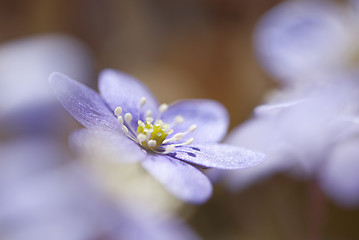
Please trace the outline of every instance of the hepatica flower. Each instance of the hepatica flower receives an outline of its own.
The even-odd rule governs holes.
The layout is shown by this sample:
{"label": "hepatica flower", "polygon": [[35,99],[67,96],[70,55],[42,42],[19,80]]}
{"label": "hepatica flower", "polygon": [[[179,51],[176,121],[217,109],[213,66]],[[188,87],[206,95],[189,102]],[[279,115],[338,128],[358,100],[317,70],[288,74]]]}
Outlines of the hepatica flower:
{"label": "hepatica flower", "polygon": [[[100,74],[99,83],[100,95],[86,86],[73,80],[66,76],[58,73],[53,73],[50,77],[50,82],[60,102],[71,115],[94,134],[106,136],[113,148],[121,149],[121,155],[126,156],[141,162],[142,166],[162,184],[170,192],[183,200],[195,203],[201,203],[208,199],[212,191],[212,186],[209,180],[199,169],[206,168],[234,169],[250,167],[262,162],[264,158],[263,154],[237,147],[216,143],[224,137],[228,126],[228,115],[223,106],[213,100],[185,100],[176,102],[170,105],[164,104],[159,105],[156,100],[143,84],[133,77],[114,70],[105,70]],[[82,132],[76,135],[80,140],[87,135]]]}
{"label": "hepatica flower", "polygon": [[342,81],[313,92],[313,94],[304,95],[303,99],[259,106],[255,110],[254,117],[235,129],[225,141],[230,144],[236,144],[266,153],[269,157],[263,164],[247,171],[231,171],[226,177],[227,185],[233,190],[238,190],[246,188],[255,182],[277,173],[284,172],[303,178],[314,179],[324,192],[335,201],[344,206],[354,206],[359,204],[359,183],[358,179],[359,161],[358,141],[359,133],[358,117],[359,113],[358,85],[355,81],[351,82],[342,80]]}

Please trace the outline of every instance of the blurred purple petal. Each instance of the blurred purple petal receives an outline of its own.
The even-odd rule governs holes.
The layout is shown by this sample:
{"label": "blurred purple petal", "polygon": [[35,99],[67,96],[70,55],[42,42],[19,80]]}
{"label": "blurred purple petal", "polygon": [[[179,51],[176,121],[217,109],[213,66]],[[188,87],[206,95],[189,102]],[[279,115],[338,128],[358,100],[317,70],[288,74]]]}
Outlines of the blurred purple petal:
{"label": "blurred purple petal", "polygon": [[260,116],[268,114],[275,114],[282,110],[302,103],[308,100],[309,99],[297,99],[299,100],[294,100],[278,103],[270,104],[266,104],[258,106],[254,109],[254,114]]}
{"label": "blurred purple petal", "polygon": [[182,200],[196,204],[202,203],[208,200],[212,193],[212,186],[209,180],[201,171],[190,165],[179,160],[174,159],[166,156],[154,155],[149,155],[147,160],[142,163],[143,167],[160,182],[162,183],[167,190]]}
{"label": "blurred purple petal", "polygon": [[155,212],[148,206],[143,206],[135,200],[128,202],[123,202],[120,198],[115,205],[96,185],[89,171],[73,160],[68,159],[63,149],[55,142],[48,138],[27,138],[21,140],[0,144],[0,225],[1,239],[24,240],[30,240],[49,239],[53,240],[76,239],[124,239],[128,240],[147,239],[151,240],[182,239],[196,240],[200,238],[181,221],[173,216],[165,215],[161,212]]}
{"label": "blurred purple petal", "polygon": [[119,210],[119,213],[126,216],[126,218],[119,219],[119,226],[115,229],[116,233],[115,236],[119,236],[119,239],[134,240],[140,240],[144,239],[149,240],[198,240],[200,239],[184,222],[179,219],[169,215],[152,211],[151,207],[147,206],[147,207],[132,202],[128,204],[123,204]]}
{"label": "blurred purple petal", "polygon": [[48,76],[54,71],[60,71],[75,77],[80,81],[89,83],[94,79],[92,59],[88,50],[82,43],[69,36],[61,34],[41,34],[28,37],[24,37],[0,43],[0,132],[10,135],[55,135],[62,134],[69,129],[69,117],[61,111],[65,110],[58,103],[48,82]]}
{"label": "blurred purple petal", "polygon": [[173,154],[169,154],[175,158],[176,158],[201,166],[211,168],[227,169],[231,169],[246,168],[254,166],[264,161],[265,158],[264,154],[235,146],[233,146],[222,144],[209,144],[207,145],[194,145],[188,146],[178,147]]}
{"label": "blurred purple petal", "polygon": [[66,155],[66,153],[56,141],[49,137],[25,137],[27,138],[18,139],[11,141],[0,143],[0,167],[1,171],[0,178],[0,186],[8,184],[6,179],[13,180],[13,175],[22,179],[35,176],[42,172],[46,171],[55,167],[62,163]]}
{"label": "blurred purple petal", "polygon": [[66,110],[78,121],[87,128],[94,129],[100,129],[116,131],[122,133],[120,124],[118,124],[117,119],[113,112],[109,109],[101,97],[94,91],[88,87],[80,83],[75,81],[64,75],[59,73],[53,73],[49,78],[49,80],[57,97]]}
{"label": "blurred purple petal", "polygon": [[262,117],[253,119],[246,122],[232,131],[230,133],[228,137],[225,141],[225,143],[232,144],[254,150],[263,152],[267,157],[265,161],[257,166],[252,168],[235,170],[227,172],[226,181],[227,184],[231,190],[241,190],[258,181],[266,178],[274,174],[288,169],[296,164],[294,156],[295,150],[282,139],[281,132],[274,126],[275,118],[268,117],[266,118]]}
{"label": "blurred purple petal", "polygon": [[222,105],[215,101],[207,100],[187,100],[179,101],[169,106],[168,110],[164,113],[162,118],[164,122],[171,123],[173,122],[175,117],[179,115],[184,118],[184,122],[173,127],[174,133],[182,132],[186,132],[191,125],[195,124],[197,128],[193,133],[189,133],[186,137],[194,137],[193,143],[212,143],[220,141],[225,135],[227,131],[229,123],[229,118],[228,114],[226,110]]}
{"label": "blurred purple petal", "polygon": [[359,176],[358,172],[359,168],[359,142],[357,138],[353,140],[348,140],[342,143],[333,150],[324,166],[322,166],[319,176],[319,181],[322,188],[331,198],[342,205],[350,207],[353,206],[358,206],[359,202]]}
{"label": "blurred purple petal", "polygon": [[350,0],[348,1],[349,3],[351,8],[355,10],[358,15],[359,11],[359,0]]}
{"label": "blurred purple petal", "polygon": [[308,76],[331,70],[337,67],[342,67],[343,58],[348,47],[350,38],[347,36],[351,33],[344,19],[344,15],[339,7],[332,2],[318,1],[285,1],[271,10],[263,17],[258,26],[255,41],[258,56],[265,69],[275,76],[281,81],[303,81],[308,80]]}
{"label": "blurred purple petal", "polygon": [[17,108],[21,108],[25,106],[30,107],[37,104],[51,103],[55,100],[54,95],[48,83],[48,77],[52,72],[57,71],[67,74],[82,82],[89,82],[94,79],[92,59],[88,50],[83,44],[72,37],[60,34],[43,34],[30,37],[21,38],[11,41],[2,43],[0,46],[0,110],[0,114],[16,111]]}
{"label": "blurred purple petal", "polygon": [[99,152],[103,151],[104,153],[109,154],[114,161],[123,162],[131,162],[140,161],[145,159],[147,154],[145,150],[141,148],[138,144],[133,141],[126,136],[122,134],[104,131],[82,129],[74,132],[70,137],[70,143],[75,149],[79,150],[83,150],[96,148]]}
{"label": "blurred purple petal", "polygon": [[60,145],[48,138],[27,138],[0,145],[0,152],[1,157],[0,166],[0,209],[0,231],[3,239],[29,240],[46,239],[87,239],[99,230],[96,226],[100,225],[107,226],[103,221],[106,214],[99,207],[98,198],[89,189],[83,177],[88,175],[84,174],[76,164],[66,164],[69,160]]}
{"label": "blurred purple petal", "polygon": [[141,115],[141,119],[144,120],[144,115],[147,110],[151,110],[154,118],[156,119],[158,112],[158,104],[156,99],[146,87],[134,77],[124,73],[110,69],[106,69],[101,72],[99,78],[99,90],[101,95],[108,105],[113,112],[117,107],[121,107],[124,113],[131,113],[133,117],[133,126],[136,130],[137,126],[134,125],[137,124],[139,111],[140,103],[141,98],[146,97],[146,104],[142,108]]}
{"label": "blurred purple petal", "polygon": [[0,118],[0,133],[7,135],[19,135],[24,134],[30,136],[44,136],[46,135],[51,136],[60,135],[64,133],[70,126],[68,114],[66,114],[66,110],[60,105],[54,101],[50,101],[52,102],[47,102],[35,104],[30,106],[26,105],[16,108],[16,110],[5,116]]}

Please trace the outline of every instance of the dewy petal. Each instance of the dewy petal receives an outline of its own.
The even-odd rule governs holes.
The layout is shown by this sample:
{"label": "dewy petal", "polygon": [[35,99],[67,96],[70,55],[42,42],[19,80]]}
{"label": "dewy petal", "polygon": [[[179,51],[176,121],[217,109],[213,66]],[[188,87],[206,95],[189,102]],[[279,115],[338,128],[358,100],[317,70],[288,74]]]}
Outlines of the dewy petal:
{"label": "dewy petal", "polygon": [[167,156],[154,155],[150,155],[142,164],[144,168],[160,182],[163,184],[166,189],[174,195],[183,200],[187,202],[198,204],[205,202],[211,196],[212,192],[212,186],[209,180],[201,171],[190,165],[179,160],[177,160]]}
{"label": "dewy petal", "polygon": [[76,150],[83,152],[89,152],[93,149],[95,149],[96,153],[104,153],[104,155],[108,156],[110,160],[121,162],[132,162],[141,161],[145,159],[147,153],[133,141],[126,136],[122,134],[115,133],[107,131],[96,130],[80,129],[71,134],[70,139],[70,145]]}
{"label": "dewy petal", "polygon": [[242,148],[234,146],[222,144],[210,144],[206,145],[195,145],[179,147],[170,156],[204,167],[226,169],[235,169],[251,167],[256,165],[264,161],[265,157],[263,153],[256,152]]}
{"label": "dewy petal", "polygon": [[58,99],[67,111],[79,122],[84,126],[91,129],[102,129],[120,132],[122,133],[121,129],[116,117],[107,106],[103,100],[95,91],[84,85],[71,79],[71,78],[59,73],[52,73],[49,78],[49,81]]}
{"label": "dewy petal", "polygon": [[173,127],[174,133],[183,132],[187,131],[190,126],[194,124],[198,127],[194,132],[187,135],[186,137],[193,137],[194,139],[193,143],[212,143],[220,141],[225,135],[227,131],[229,123],[229,117],[227,112],[225,108],[219,103],[215,101],[209,100],[199,100],[187,100],[179,101],[175,103],[170,105],[167,111],[163,113],[162,119],[164,122],[169,123],[173,122],[174,118],[180,114],[184,118],[184,122]]}
{"label": "dewy petal", "polygon": [[158,111],[158,104],[156,99],[146,87],[134,77],[121,72],[109,69],[101,71],[99,78],[99,90],[101,95],[113,112],[117,107],[121,106],[124,113],[131,113],[133,117],[133,126],[136,130],[137,126],[138,116],[138,112],[140,105],[140,101],[144,96],[146,99],[146,104],[142,108],[141,120],[144,120],[144,115],[147,110],[151,110],[154,118],[156,118]]}

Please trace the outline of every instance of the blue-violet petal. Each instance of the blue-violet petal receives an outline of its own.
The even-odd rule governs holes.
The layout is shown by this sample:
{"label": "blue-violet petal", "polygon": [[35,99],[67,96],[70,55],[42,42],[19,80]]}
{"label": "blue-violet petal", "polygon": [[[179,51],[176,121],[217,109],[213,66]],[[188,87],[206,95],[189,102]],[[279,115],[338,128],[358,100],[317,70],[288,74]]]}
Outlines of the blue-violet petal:
{"label": "blue-violet petal", "polygon": [[96,129],[109,130],[123,133],[122,132],[121,128],[117,121],[116,117],[103,100],[95,91],[84,85],[60,73],[52,73],[49,78],[49,81],[58,99],[67,111],[79,122],[84,126],[90,129]]}
{"label": "blue-violet petal", "polygon": [[168,110],[163,114],[162,119],[164,122],[169,123],[173,122],[176,116],[180,115],[184,118],[184,122],[173,127],[174,133],[182,132],[186,132],[191,125],[195,124],[198,128],[192,133],[187,134],[186,137],[193,137],[194,139],[193,143],[214,143],[220,141],[225,135],[227,131],[229,123],[229,117],[227,112],[225,108],[219,103],[215,101],[211,100],[204,100],[198,99],[196,100],[185,100],[176,102],[169,106]]}
{"label": "blue-violet petal", "polygon": [[156,119],[158,112],[158,103],[156,99],[146,87],[145,85],[144,85],[134,77],[121,72],[109,69],[101,71],[99,78],[99,88],[100,94],[112,110],[113,111],[120,106],[124,113],[131,113],[133,117],[132,127],[136,129],[137,127],[140,103],[142,98],[146,98],[146,104],[142,107],[141,114],[141,120],[145,122],[145,115],[146,111],[151,110],[152,116]]}
{"label": "blue-violet petal", "polygon": [[179,160],[174,159],[167,156],[151,155],[142,163],[144,168],[160,182],[163,184],[166,189],[174,195],[183,200],[189,202],[193,203],[198,204],[202,203],[208,200],[212,193],[212,186],[209,180],[201,171],[190,165]]}
{"label": "blue-violet petal", "polygon": [[229,169],[235,169],[251,167],[256,165],[264,161],[265,155],[261,153],[238,147],[224,144],[209,144],[205,145],[198,145],[184,146],[176,148],[175,152],[169,155],[174,157],[200,166],[212,168]]}

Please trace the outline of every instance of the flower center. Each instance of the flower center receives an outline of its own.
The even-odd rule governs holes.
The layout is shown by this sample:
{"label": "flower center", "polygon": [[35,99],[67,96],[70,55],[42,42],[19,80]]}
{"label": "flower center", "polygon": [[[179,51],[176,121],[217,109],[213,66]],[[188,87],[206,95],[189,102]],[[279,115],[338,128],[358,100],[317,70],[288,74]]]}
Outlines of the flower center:
{"label": "flower center", "polygon": [[196,130],[197,126],[194,124],[189,127],[187,131],[174,134],[171,138],[166,138],[173,133],[173,127],[180,124],[184,122],[184,118],[180,115],[177,115],[174,119],[172,123],[164,123],[161,119],[162,114],[168,109],[168,104],[161,104],[159,107],[159,115],[155,121],[152,115],[151,109],[145,112],[145,123],[140,119],[142,108],[146,103],[146,98],[142,97],[140,101],[140,107],[139,105],[138,115],[137,130],[135,131],[132,126],[133,117],[131,113],[123,113],[122,109],[120,106],[115,109],[114,114],[117,116],[118,120],[122,127],[123,132],[131,139],[137,143],[143,148],[148,151],[161,154],[167,154],[173,151],[176,147],[190,144],[193,142],[193,138],[190,138],[185,141],[181,140],[188,134]]}

